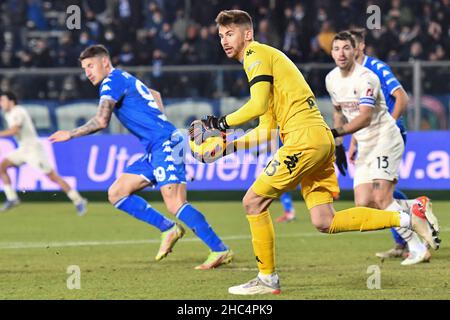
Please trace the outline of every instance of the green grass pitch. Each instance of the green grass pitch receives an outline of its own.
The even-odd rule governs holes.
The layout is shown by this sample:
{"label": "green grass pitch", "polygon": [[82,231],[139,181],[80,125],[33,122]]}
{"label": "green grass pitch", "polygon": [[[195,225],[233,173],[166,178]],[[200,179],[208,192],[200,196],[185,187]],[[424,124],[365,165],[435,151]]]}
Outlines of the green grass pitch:
{"label": "green grass pitch", "polygon": [[[128,216],[106,203],[92,203],[86,216],[78,217],[69,202],[46,203],[24,203],[20,206],[0,215],[0,299],[212,299],[224,300],[241,298],[227,294],[227,287],[249,281],[257,272],[251,245],[249,227],[239,201],[224,202],[193,202],[205,214],[216,231],[235,252],[235,262],[214,270],[200,271],[193,268],[207,257],[208,249],[189,231],[167,258],[159,262],[153,260],[159,246],[159,231]],[[448,267],[450,259],[450,202],[435,201],[433,205],[434,211],[440,220],[442,244],[440,250],[433,252],[431,262],[407,267],[401,266],[399,260],[380,261],[373,253],[392,247],[392,241],[389,230],[363,233],[348,233],[337,235],[323,235],[313,228],[303,202],[295,202],[298,220],[287,224],[275,224],[276,236],[276,257],[283,291],[281,295],[249,297],[244,299],[450,299],[450,271]],[[73,265],[79,266],[81,274],[80,281],[81,289],[67,289],[68,267]],[[367,289],[367,280],[374,273],[368,273],[369,267],[374,265],[380,268],[381,289]],[[281,212],[281,203],[275,202],[271,209],[274,218]],[[337,210],[352,206],[350,202],[336,202]],[[162,212],[166,212],[163,204],[159,201],[153,205]]]}

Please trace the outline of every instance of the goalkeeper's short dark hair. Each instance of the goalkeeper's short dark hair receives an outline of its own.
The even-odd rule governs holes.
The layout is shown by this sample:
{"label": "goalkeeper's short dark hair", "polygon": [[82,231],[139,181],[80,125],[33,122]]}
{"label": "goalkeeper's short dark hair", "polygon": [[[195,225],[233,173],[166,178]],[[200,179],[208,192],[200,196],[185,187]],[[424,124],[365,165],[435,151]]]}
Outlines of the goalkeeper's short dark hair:
{"label": "goalkeeper's short dark hair", "polygon": [[245,11],[241,10],[222,10],[217,16],[215,20],[216,24],[219,26],[227,26],[233,24],[235,24],[241,26],[243,25],[248,27],[253,28],[253,24],[251,16]]}
{"label": "goalkeeper's short dark hair", "polygon": [[92,45],[88,47],[82,51],[79,57],[79,61],[81,62],[85,59],[100,56],[106,56],[110,59],[110,55],[109,52],[105,46],[100,44],[95,44],[97,45]]}

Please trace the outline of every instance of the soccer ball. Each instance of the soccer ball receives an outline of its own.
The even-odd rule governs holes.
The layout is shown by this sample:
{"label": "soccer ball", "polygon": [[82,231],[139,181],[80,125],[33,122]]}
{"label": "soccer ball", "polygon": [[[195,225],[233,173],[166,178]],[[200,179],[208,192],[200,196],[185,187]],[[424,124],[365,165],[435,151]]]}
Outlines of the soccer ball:
{"label": "soccer ball", "polygon": [[226,149],[226,134],[218,130],[214,130],[206,128],[202,122],[196,119],[191,125],[189,129],[189,144],[191,149],[191,153],[195,159],[201,162],[206,163],[211,163],[215,161],[224,156]]}

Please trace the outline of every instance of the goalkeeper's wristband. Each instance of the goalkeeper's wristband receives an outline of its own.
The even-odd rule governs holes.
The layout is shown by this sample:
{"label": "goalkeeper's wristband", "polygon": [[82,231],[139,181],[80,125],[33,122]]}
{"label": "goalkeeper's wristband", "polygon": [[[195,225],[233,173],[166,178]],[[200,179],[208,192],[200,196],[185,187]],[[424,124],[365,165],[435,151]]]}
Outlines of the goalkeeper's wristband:
{"label": "goalkeeper's wristband", "polygon": [[229,129],[229,126],[226,121],[226,116],[223,116],[219,118],[217,124],[217,129],[218,129],[222,131],[227,131],[225,130]]}
{"label": "goalkeeper's wristband", "polygon": [[338,128],[335,128],[331,129],[331,132],[334,138],[336,138],[342,136],[344,132],[343,131],[342,127]]}

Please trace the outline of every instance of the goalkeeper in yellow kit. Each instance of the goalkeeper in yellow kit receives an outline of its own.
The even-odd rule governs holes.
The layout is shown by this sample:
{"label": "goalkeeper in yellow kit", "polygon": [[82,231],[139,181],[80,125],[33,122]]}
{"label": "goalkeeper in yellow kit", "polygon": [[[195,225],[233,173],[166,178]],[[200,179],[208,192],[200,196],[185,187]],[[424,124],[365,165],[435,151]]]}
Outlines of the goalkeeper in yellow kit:
{"label": "goalkeeper in yellow kit", "polygon": [[271,293],[276,294],[281,292],[279,278],[275,268],[275,235],[269,208],[271,202],[285,192],[294,188],[300,184],[303,197],[310,212],[312,222],[319,231],[327,233],[336,233],[348,231],[366,231],[394,227],[412,228],[428,241],[435,241],[437,222],[429,209],[418,203],[414,206],[411,213],[392,211],[385,211],[369,208],[359,207],[335,212],[333,205],[333,194],[340,192],[334,169],[335,151],[334,138],[357,131],[358,127],[347,124],[342,127],[330,130],[320,113],[313,93],[300,72],[291,60],[279,50],[254,41],[252,20],[248,13],[238,10],[221,11],[216,19],[221,44],[227,56],[242,63],[248,77],[251,96],[250,100],[234,113],[221,117],[208,116],[201,120],[206,127],[225,131],[232,126],[237,126],[259,117],[259,126],[233,142],[235,148],[252,146],[256,143],[270,139],[271,130],[279,130],[283,145],[276,153],[273,158],[245,195],[243,203],[251,229],[253,247],[259,271],[258,276],[247,283],[229,288],[229,293],[246,295]]}

